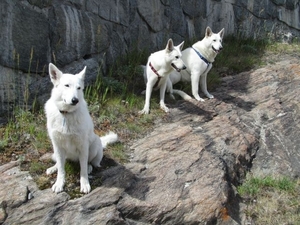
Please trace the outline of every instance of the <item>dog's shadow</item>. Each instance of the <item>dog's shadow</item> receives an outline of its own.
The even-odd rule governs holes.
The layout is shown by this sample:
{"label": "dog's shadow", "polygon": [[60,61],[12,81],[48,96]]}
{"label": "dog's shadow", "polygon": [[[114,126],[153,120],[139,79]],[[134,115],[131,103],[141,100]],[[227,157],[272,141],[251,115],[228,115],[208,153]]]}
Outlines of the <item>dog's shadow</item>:
{"label": "dog's shadow", "polygon": [[198,121],[207,122],[211,120],[217,115],[215,111],[212,107],[209,107],[202,102],[200,102],[194,99],[186,101],[184,100],[179,100],[172,104],[168,104],[168,108],[172,109],[172,114],[171,112],[170,117],[172,117],[172,122],[181,121],[194,122]]}
{"label": "dog's shadow", "polygon": [[141,200],[145,200],[145,196],[149,190],[149,183],[155,180],[155,177],[141,177],[135,174],[130,170],[123,165],[120,164],[113,159],[108,157],[104,156],[101,163],[101,167],[97,169],[92,173],[92,177],[90,180],[92,187],[95,188],[102,186],[109,187],[107,188],[115,187],[123,189],[128,194],[132,197]]}
{"label": "dog's shadow", "polygon": [[172,109],[177,109],[182,112],[180,113],[177,112],[175,116],[181,119],[187,118],[191,116],[191,115],[201,117],[203,122],[207,122],[211,120],[220,113],[216,108],[223,102],[224,103],[231,105],[240,109],[244,111],[249,112],[256,106],[256,103],[251,101],[246,101],[239,97],[223,93],[214,93],[215,98],[211,99],[204,98],[205,100],[204,102],[200,102],[194,99],[188,100],[179,100],[168,104],[168,107]]}

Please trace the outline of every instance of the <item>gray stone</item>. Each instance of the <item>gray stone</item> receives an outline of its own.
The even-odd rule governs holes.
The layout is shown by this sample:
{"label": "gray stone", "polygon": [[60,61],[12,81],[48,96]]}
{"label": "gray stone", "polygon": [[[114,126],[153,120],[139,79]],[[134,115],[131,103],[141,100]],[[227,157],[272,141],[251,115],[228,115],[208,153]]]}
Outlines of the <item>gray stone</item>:
{"label": "gray stone", "polygon": [[49,25],[46,16],[40,11],[34,9],[21,1],[1,1],[0,6],[2,14],[2,18],[0,24],[0,49],[1,53],[0,60],[0,64],[13,69],[34,73],[41,72],[50,59],[50,52]]}

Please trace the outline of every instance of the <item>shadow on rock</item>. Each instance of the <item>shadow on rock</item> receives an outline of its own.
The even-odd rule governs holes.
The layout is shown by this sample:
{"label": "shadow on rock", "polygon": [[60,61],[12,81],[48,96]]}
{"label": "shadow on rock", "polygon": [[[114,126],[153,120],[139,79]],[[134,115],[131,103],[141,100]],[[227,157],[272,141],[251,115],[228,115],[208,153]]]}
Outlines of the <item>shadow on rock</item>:
{"label": "shadow on rock", "polygon": [[132,197],[140,200],[144,200],[146,194],[149,190],[149,183],[154,181],[155,177],[140,178],[130,170],[124,166],[119,164],[111,158],[104,157],[102,163],[101,171],[94,174],[94,180],[101,179],[101,184],[92,181],[91,183],[99,187],[103,186],[109,188],[117,188],[124,189],[126,193]]}
{"label": "shadow on rock", "polygon": [[256,104],[255,103],[250,101],[246,101],[239,97],[235,97],[235,96],[223,93],[220,93],[215,95],[215,98],[224,102],[228,104],[230,104],[238,107],[248,112],[250,112],[254,107],[255,109]]}

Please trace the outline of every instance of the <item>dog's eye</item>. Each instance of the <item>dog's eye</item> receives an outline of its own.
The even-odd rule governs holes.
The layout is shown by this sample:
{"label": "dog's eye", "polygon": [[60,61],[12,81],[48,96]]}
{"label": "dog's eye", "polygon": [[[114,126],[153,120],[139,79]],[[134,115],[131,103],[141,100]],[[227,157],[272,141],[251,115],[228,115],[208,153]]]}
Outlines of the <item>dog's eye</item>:
{"label": "dog's eye", "polygon": [[80,87],[76,88],[79,90],[82,88]]}
{"label": "dog's eye", "polygon": [[177,59],[179,59],[179,56],[174,57]]}
{"label": "dog's eye", "polygon": [[69,87],[69,84],[65,84],[65,87]]}

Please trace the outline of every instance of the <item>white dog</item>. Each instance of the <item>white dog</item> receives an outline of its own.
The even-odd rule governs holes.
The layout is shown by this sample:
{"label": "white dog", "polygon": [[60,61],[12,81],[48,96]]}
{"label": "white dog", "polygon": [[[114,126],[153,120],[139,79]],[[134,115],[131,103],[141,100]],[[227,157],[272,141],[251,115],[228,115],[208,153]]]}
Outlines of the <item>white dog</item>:
{"label": "white dog", "polygon": [[165,49],[151,54],[148,60],[145,70],[144,76],[146,85],[146,89],[145,104],[143,109],[138,113],[143,114],[148,114],[150,106],[150,101],[152,90],[159,88],[160,90],[160,108],[166,112],[170,112],[168,108],[165,104],[164,101],[167,82],[170,73],[174,70],[178,72],[186,68],[181,58],[182,55],[181,52],[184,42],[183,42],[177,46],[174,46],[172,39],[169,39]]}
{"label": "white dog", "polygon": [[107,144],[116,142],[118,138],[116,134],[112,132],[105,136],[100,138],[94,133],[94,128],[83,93],[86,67],[78,74],[64,74],[54,65],[50,63],[49,66],[49,74],[54,87],[53,87],[50,99],[45,103],[45,110],[47,118],[47,125],[48,133],[52,142],[54,151],[53,158],[56,162],[55,165],[47,169],[46,173],[51,174],[57,171],[57,179],[52,188],[53,191],[57,193],[62,191],[65,181],[65,163],[66,159],[80,162],[80,191],[84,193],[89,193],[91,189],[87,174],[92,171],[92,165],[99,168],[103,155],[103,148],[105,148]]}
{"label": "white dog", "polygon": [[209,98],[215,97],[207,91],[207,75],[211,68],[215,58],[222,49],[222,41],[224,34],[224,28],[218,33],[213,33],[210,27],[206,28],[205,36],[202,40],[197,42],[190,47],[182,51],[182,59],[188,69],[179,73],[174,71],[170,74],[168,84],[167,90],[174,93],[179,95],[186,100],[191,99],[191,97],[182,91],[173,89],[173,85],[180,81],[191,82],[192,89],[192,93],[195,99],[199,101],[204,101],[199,95],[198,91],[199,87],[199,80],[202,92]]}

